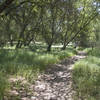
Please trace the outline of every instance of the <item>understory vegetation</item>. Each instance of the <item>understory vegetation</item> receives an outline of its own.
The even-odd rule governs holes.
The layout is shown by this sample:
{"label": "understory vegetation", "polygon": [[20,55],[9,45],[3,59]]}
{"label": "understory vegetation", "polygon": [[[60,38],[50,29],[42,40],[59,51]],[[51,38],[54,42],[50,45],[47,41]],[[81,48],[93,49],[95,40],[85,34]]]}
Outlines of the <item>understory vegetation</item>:
{"label": "understory vegetation", "polygon": [[[35,45],[35,48],[31,48],[31,50],[30,49],[23,49],[25,50],[21,49],[15,50],[11,49],[7,50],[9,49],[1,49],[0,52],[0,98],[1,96],[0,100],[2,100],[3,97],[6,93],[7,88],[8,90],[10,89],[10,85],[11,85],[8,80],[10,76],[11,77],[15,77],[15,79],[18,75],[19,76],[24,78],[31,83],[34,83],[35,79],[36,80],[40,73],[43,73],[46,69],[50,67],[50,65],[54,64],[65,58],[70,57],[76,54],[77,52],[77,51],[70,47],[64,51],[60,51],[60,48],[56,49],[58,48],[53,48],[52,52],[46,52],[46,48],[42,48],[42,47],[37,45],[36,47]],[[33,51],[32,51],[33,49],[35,50]]]}
{"label": "understory vegetation", "polygon": [[[16,77],[20,77],[25,78],[28,82],[33,84],[39,75],[40,73],[44,73],[46,69],[47,69],[53,64],[55,64],[66,58],[73,56],[79,51],[87,52],[89,57],[76,63],[74,68],[73,75],[74,87],[77,92],[77,96],[83,100],[100,100],[100,50],[99,52],[100,46],[100,0],[0,0],[0,100],[5,100],[5,96],[9,89],[17,85],[12,86],[12,83],[9,83],[9,78]],[[16,100],[15,98],[11,100]],[[78,100],[80,99],[75,98]]]}
{"label": "understory vegetation", "polygon": [[75,100],[78,100],[80,98],[82,100],[99,100],[100,98],[100,53],[99,49],[93,49],[95,50],[90,51],[92,50],[86,50],[88,51],[88,55],[90,56],[88,56],[84,59],[76,63],[73,71],[73,78],[74,84],[74,88],[76,91],[76,93]]}

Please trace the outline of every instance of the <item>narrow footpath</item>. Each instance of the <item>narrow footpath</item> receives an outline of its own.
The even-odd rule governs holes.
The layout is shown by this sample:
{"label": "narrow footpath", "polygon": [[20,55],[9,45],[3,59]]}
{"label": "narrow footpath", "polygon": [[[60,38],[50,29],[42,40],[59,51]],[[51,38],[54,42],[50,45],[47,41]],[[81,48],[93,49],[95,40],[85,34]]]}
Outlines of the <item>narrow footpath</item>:
{"label": "narrow footpath", "polygon": [[[10,94],[13,96],[8,100],[10,100],[73,100],[74,92],[72,86],[72,73],[73,67],[76,61],[81,60],[79,59],[84,59],[86,57],[86,53],[80,51],[79,53],[78,51],[78,54],[70,58],[68,58],[64,60],[57,64],[55,64],[49,67],[46,68],[48,68],[44,74],[39,76],[38,80],[34,82],[36,83],[35,84],[31,84],[29,83],[26,88],[28,88],[28,91],[25,91],[25,87],[23,85],[25,83],[23,78],[16,79],[16,80],[13,79],[9,80],[13,83],[17,82],[15,81],[17,80],[17,81],[21,80],[22,82],[22,84],[20,91],[18,90],[14,87],[16,85],[13,85],[13,92],[12,90]],[[22,99],[17,99],[17,98],[15,99],[15,96],[14,95],[18,96]],[[4,99],[7,100],[9,99]]]}
{"label": "narrow footpath", "polygon": [[50,69],[47,69],[46,73],[38,78],[40,79],[36,81],[35,84],[34,88],[35,92],[35,97],[33,97],[33,100],[73,100],[74,90],[73,92],[72,85],[72,70],[75,62],[86,57],[86,53],[82,52],[79,52],[77,56],[76,54],[75,56],[68,59],[63,60],[61,63],[53,65]]}

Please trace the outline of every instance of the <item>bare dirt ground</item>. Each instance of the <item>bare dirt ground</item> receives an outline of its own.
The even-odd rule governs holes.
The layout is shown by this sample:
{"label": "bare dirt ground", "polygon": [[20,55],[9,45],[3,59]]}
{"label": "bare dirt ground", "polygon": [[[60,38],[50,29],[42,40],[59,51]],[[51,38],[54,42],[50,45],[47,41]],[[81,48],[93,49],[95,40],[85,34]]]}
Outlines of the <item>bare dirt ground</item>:
{"label": "bare dirt ground", "polygon": [[[74,90],[73,92],[72,83],[72,74],[73,66],[75,62],[86,57],[86,53],[82,52],[79,52],[78,54],[70,58],[66,59],[62,61],[58,64],[53,65],[47,69],[45,73],[44,74],[39,76],[38,80],[33,85],[29,83],[25,82],[23,78],[16,79],[15,82],[17,79],[17,81],[21,80],[22,84],[20,91],[13,87],[13,91],[10,92],[10,95],[11,93],[13,98],[12,100],[73,100]],[[25,89],[25,86],[22,85],[27,83],[26,88],[28,88],[28,90]],[[16,99],[14,95],[19,96],[21,99],[16,98]],[[10,81],[14,83],[14,79],[10,79]],[[7,100],[6,98],[5,100]]]}

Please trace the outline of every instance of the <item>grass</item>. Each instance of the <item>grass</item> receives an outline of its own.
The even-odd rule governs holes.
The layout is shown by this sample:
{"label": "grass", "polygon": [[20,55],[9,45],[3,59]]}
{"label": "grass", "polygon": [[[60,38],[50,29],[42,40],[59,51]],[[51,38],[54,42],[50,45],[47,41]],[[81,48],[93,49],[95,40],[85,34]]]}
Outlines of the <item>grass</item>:
{"label": "grass", "polygon": [[5,75],[1,70],[0,73],[0,100],[3,100],[4,93],[5,93],[9,86],[7,79],[7,75],[6,77]]}
{"label": "grass", "polygon": [[69,48],[64,51],[60,51],[60,49],[58,48],[53,48],[52,52],[49,52],[49,53],[45,51],[45,46],[38,45],[34,45],[36,46],[30,47],[32,49],[23,49],[25,48],[16,50],[14,49],[1,49],[0,52],[0,69],[2,72],[0,74],[0,98],[1,96],[0,100],[2,100],[2,99],[6,90],[9,86],[10,85],[6,85],[10,83],[7,81],[8,77],[13,76],[15,77],[20,76],[24,77],[25,79],[32,83],[34,83],[34,82],[37,78],[39,74],[45,71],[45,69],[49,67],[48,65],[51,65],[56,63],[63,59],[66,59],[64,58],[72,56],[77,53],[76,52],[76,51],[72,49],[74,48]]}
{"label": "grass", "polygon": [[79,100],[77,99],[81,98],[81,100],[100,100],[100,59],[99,52],[97,56],[97,51],[95,52],[96,51],[92,51],[91,55],[89,52],[89,57],[85,58],[85,59],[80,61],[76,63],[74,68],[73,71],[73,75],[74,89],[75,89],[77,93],[75,97],[75,100]]}

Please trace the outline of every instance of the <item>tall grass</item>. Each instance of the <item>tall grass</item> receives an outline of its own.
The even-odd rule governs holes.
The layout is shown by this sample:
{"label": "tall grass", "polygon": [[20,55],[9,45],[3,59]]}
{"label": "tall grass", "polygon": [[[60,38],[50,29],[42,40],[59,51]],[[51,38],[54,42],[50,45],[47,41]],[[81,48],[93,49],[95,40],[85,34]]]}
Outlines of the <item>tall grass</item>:
{"label": "tall grass", "polygon": [[4,96],[4,94],[8,88],[9,86],[7,79],[7,75],[6,77],[5,75],[1,70],[0,72],[0,100],[3,100]]}
{"label": "tall grass", "polygon": [[90,52],[89,51],[89,55],[96,56],[96,57],[100,57],[100,48],[93,48],[95,49]]}
{"label": "tall grass", "polygon": [[[0,97],[4,97],[2,96],[4,95],[6,88],[7,90],[8,84],[7,86],[8,82],[6,81],[9,75],[10,76],[21,76],[28,80],[28,81],[33,83],[40,73],[45,71],[45,70],[48,66],[49,65],[54,64],[67,57],[73,56],[76,53],[75,50],[69,49],[65,51],[56,50],[52,50],[54,51],[49,53],[45,52],[44,53],[44,48],[40,50],[38,46],[37,49],[34,47],[34,51],[33,52],[33,47],[31,50],[27,49],[11,50],[4,50],[6,49],[0,50],[0,70],[2,70],[2,73],[0,75]],[[5,76],[3,74],[4,72]],[[0,98],[0,99],[1,100],[3,99]]]}
{"label": "tall grass", "polygon": [[75,96],[76,99],[74,100],[78,100],[80,98],[82,100],[100,100],[100,58],[94,57],[95,56],[91,56],[87,57],[87,58],[76,63],[74,68],[73,71],[73,75],[74,89],[76,90],[77,94],[76,98]]}

